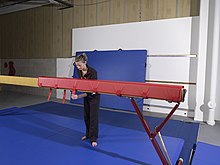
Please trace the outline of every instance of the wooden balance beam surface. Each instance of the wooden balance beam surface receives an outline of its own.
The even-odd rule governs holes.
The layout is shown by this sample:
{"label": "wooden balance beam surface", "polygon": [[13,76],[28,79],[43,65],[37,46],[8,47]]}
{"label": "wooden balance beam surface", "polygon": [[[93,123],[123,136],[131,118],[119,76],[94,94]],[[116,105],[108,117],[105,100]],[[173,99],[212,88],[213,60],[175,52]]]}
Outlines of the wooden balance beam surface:
{"label": "wooden balance beam surface", "polygon": [[21,86],[37,87],[39,87],[38,84],[38,78],[25,77],[9,76],[0,75],[0,84],[18,85]]}

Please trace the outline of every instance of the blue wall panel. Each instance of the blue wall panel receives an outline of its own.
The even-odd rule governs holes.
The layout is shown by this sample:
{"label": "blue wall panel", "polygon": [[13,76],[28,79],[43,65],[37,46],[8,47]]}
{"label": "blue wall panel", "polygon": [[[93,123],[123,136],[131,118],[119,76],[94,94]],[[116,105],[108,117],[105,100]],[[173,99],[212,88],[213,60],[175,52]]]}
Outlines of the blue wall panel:
{"label": "blue wall panel", "polygon": [[[124,81],[141,82],[145,82],[146,72],[146,65],[147,51],[145,50],[119,50],[115,51],[95,51],[77,52],[77,56],[78,55],[82,53],[86,53],[88,57],[88,65],[96,69],[99,81],[100,80],[111,80]],[[102,95],[101,98],[101,107],[110,108],[114,109],[129,110],[134,111],[129,99],[128,98],[109,95]],[[140,108],[142,109],[143,107],[143,100],[139,99],[136,99]],[[82,104],[82,99],[80,100],[71,100],[71,102],[75,103]],[[74,73],[73,77],[77,78],[77,72],[74,72]]]}

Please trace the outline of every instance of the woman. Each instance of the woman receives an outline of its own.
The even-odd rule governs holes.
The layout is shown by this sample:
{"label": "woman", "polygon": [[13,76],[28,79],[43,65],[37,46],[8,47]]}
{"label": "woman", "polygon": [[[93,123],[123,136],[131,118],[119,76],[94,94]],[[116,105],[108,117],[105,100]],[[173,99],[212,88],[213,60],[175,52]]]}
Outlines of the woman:
{"label": "woman", "polygon": [[[86,134],[80,139],[83,140],[89,139],[91,143],[92,146],[95,147],[97,146],[98,132],[98,115],[100,100],[100,95],[96,93],[85,93],[78,95],[77,96],[74,92],[72,95],[72,99],[75,99],[84,98],[84,117],[86,128]],[[88,59],[85,53],[82,54],[77,56],[75,60],[75,66],[76,64],[78,74],[81,79],[97,79],[97,74],[96,70],[86,64]]]}

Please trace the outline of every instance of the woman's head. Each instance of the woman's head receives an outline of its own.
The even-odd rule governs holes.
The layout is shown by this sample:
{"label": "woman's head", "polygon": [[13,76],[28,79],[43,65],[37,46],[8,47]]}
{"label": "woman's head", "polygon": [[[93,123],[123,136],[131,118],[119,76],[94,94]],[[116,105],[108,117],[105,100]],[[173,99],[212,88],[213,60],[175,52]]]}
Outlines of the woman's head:
{"label": "woman's head", "polygon": [[84,53],[79,55],[75,58],[75,62],[76,66],[79,70],[83,70],[87,69],[86,65],[88,58],[86,54]]}

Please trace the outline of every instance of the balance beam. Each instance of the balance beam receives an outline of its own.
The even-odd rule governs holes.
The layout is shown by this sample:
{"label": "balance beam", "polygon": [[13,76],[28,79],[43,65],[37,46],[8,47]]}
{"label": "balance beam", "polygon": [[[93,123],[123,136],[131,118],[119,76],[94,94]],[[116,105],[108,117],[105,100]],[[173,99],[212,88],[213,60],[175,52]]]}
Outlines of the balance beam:
{"label": "balance beam", "polygon": [[58,89],[65,89],[73,91],[73,92],[78,91],[89,92],[93,93],[110,94],[119,96],[130,97],[138,97],[148,99],[156,99],[165,100],[171,102],[183,102],[184,100],[184,88],[183,86],[171,85],[165,85],[148,83],[134,82],[117,81],[103,80],[89,80],[70,78],[45,77],[39,77],[38,81],[38,85],[41,87],[53,88]]}
{"label": "balance beam", "polygon": [[[108,94],[116,95],[122,97],[129,97],[134,108],[141,122],[159,157],[163,165],[170,165],[170,161],[166,158],[168,155],[165,148],[165,155],[161,149],[161,148],[156,139],[157,135],[180,105],[180,102],[184,101],[186,91],[183,86],[177,85],[169,85],[148,83],[134,82],[115,81],[105,80],[88,80],[69,78],[48,77],[30,78],[23,77],[5,76],[0,76],[0,84],[10,84],[27,86],[40,87],[50,88],[50,92],[48,97],[48,101],[50,98],[52,93],[52,89],[64,89],[63,102],[64,103],[66,95],[66,90],[70,90],[74,93],[77,91],[89,92],[93,93]],[[176,103],[175,105],[167,116],[161,123],[160,125],[156,127],[154,133],[150,128],[147,122],[141,112],[134,98],[139,97],[145,99],[158,99]],[[178,165],[181,165],[183,161],[181,158],[177,162]]]}
{"label": "balance beam", "polygon": [[0,75],[0,84],[16,85],[23,86],[35,87],[39,87],[38,84],[38,78],[26,77],[10,76],[6,76]]}

